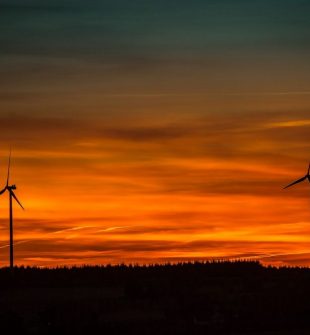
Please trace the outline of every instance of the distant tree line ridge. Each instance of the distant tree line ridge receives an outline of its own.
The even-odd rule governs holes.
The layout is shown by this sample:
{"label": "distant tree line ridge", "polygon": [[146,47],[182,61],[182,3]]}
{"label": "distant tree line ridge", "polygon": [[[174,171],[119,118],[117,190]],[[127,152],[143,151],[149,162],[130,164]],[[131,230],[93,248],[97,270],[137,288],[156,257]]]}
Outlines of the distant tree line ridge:
{"label": "distant tree line ridge", "polygon": [[310,334],[310,268],[265,267],[256,261],[211,261],[209,262],[190,262],[174,264],[140,266],[136,265],[60,267],[54,269],[30,267],[15,267],[13,273],[7,268],[0,269],[0,323],[4,333],[16,331],[26,334],[80,334],[100,332],[106,334],[241,334],[283,334]]}

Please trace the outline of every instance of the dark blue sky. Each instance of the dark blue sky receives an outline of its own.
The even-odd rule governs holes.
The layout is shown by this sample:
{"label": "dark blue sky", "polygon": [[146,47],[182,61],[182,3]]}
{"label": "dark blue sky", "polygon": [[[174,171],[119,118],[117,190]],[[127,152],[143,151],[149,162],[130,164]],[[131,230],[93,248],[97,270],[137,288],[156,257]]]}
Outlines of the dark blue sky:
{"label": "dark blue sky", "polygon": [[105,1],[54,1],[0,0],[0,87],[3,94],[17,94],[62,91],[88,92],[97,90],[107,93],[120,94],[195,93],[200,92],[233,93],[269,91],[303,91],[308,88],[310,77],[309,53],[310,39],[309,1],[296,0],[276,1],[261,0],[257,1],[200,0],[186,1]]}
{"label": "dark blue sky", "polygon": [[272,1],[222,1],[199,0],[187,1],[86,1],[2,1],[0,1],[1,33],[2,54],[21,53],[36,55],[45,55],[80,57],[87,56],[100,57],[107,53],[125,56],[136,56],[153,53],[160,56],[174,56],[178,53],[192,54],[219,52],[259,50],[275,50],[280,52],[285,50],[304,51],[309,48],[309,2],[300,0]]}

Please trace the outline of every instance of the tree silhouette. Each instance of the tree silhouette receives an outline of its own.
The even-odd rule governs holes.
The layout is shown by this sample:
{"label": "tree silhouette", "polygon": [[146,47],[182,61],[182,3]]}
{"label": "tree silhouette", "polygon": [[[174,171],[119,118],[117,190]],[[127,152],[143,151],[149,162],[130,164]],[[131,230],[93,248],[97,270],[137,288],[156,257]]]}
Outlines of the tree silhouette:
{"label": "tree silhouette", "polygon": [[2,330],[10,330],[9,325],[15,326],[14,331],[25,334],[80,334],[101,332],[107,334],[265,334],[309,334],[310,327],[308,319],[310,314],[310,270],[306,268],[282,268],[264,267],[258,262],[239,262],[204,262],[141,266],[110,266],[82,267],[47,269],[16,267],[13,274],[6,268],[0,269],[0,322]]}

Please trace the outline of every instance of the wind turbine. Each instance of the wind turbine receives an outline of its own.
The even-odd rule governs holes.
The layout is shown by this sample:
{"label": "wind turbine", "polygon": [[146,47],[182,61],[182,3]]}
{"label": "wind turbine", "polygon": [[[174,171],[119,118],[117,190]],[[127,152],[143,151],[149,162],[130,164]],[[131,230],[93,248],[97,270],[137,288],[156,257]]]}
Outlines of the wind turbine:
{"label": "wind turbine", "polygon": [[303,177],[295,181],[284,187],[284,189],[285,189],[292,186],[305,180],[308,179],[308,180],[310,184],[310,163],[308,169],[308,170],[306,175]]}
{"label": "wind turbine", "polygon": [[13,241],[13,197],[15,200],[24,211],[24,208],[18,199],[13,191],[14,190],[16,190],[16,185],[9,185],[10,171],[11,157],[11,153],[10,151],[8,166],[7,178],[6,185],[0,192],[0,195],[7,191],[9,192],[9,205],[10,225],[10,267],[12,270],[14,266]]}

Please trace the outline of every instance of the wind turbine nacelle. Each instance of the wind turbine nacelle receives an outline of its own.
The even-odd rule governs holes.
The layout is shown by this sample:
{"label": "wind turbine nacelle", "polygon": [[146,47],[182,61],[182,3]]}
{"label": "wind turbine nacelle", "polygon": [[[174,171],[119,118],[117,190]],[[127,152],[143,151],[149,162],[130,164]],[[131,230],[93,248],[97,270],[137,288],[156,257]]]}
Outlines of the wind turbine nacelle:
{"label": "wind turbine nacelle", "polygon": [[16,189],[16,185],[12,185],[11,188],[12,189]]}

